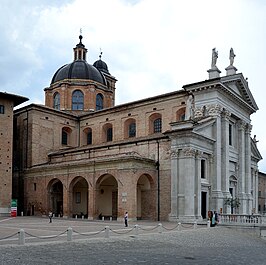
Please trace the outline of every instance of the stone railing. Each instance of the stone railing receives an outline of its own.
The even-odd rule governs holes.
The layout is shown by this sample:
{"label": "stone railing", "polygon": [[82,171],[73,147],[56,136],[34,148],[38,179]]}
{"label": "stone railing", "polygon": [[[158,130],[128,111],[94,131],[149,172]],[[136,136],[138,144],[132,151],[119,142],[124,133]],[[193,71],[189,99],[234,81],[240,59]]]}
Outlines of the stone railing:
{"label": "stone railing", "polygon": [[264,223],[264,225],[266,221],[265,217],[262,216],[257,214],[252,215],[234,214],[220,214],[219,217],[220,218],[219,222],[220,224],[233,225],[255,225],[259,226]]}

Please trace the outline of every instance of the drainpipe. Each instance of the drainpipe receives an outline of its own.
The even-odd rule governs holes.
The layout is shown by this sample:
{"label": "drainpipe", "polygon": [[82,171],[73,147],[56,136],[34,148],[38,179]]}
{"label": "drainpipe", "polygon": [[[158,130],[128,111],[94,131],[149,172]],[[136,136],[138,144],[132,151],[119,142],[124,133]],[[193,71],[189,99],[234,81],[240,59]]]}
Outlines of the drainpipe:
{"label": "drainpipe", "polygon": [[157,194],[158,200],[157,198],[158,206],[158,215],[157,220],[160,221],[160,168],[159,153],[159,142],[157,139],[157,160],[156,164],[157,174],[157,183],[158,187]]}

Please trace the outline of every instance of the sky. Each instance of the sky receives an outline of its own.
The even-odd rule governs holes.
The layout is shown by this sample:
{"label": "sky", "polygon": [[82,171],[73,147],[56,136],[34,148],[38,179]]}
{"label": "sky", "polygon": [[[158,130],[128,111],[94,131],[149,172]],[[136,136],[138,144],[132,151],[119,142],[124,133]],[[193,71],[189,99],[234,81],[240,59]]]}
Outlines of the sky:
{"label": "sky", "polygon": [[116,93],[116,104],[121,104],[181,89],[184,85],[208,79],[207,71],[211,66],[211,53],[214,47],[218,52],[217,67],[222,71],[221,76],[225,75],[225,69],[229,64],[229,51],[232,46],[236,55],[234,65],[248,80],[250,89],[259,108],[257,112],[251,116],[253,128],[251,134],[256,135],[257,145],[261,154],[265,159],[259,163],[259,170],[266,173],[266,142],[265,138],[266,122],[263,122],[266,106],[263,101],[266,94],[264,86],[264,74],[266,74],[266,1],[254,0],[185,0],[51,0],[0,0],[0,76],[1,84],[0,91],[21,95],[30,99],[27,103],[44,104],[44,88],[49,87],[52,77],[58,68],[73,61],[73,49],[79,41],[78,37],[82,28],[83,42],[88,50],[87,57],[88,63],[93,64],[99,57],[100,51],[104,52],[101,59],[107,63],[110,73],[118,79]]}

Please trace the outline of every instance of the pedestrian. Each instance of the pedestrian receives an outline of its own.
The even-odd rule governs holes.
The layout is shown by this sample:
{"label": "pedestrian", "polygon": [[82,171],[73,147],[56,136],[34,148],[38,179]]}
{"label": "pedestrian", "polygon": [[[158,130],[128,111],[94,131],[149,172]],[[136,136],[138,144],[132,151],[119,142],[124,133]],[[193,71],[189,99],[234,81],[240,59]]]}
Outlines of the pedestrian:
{"label": "pedestrian", "polygon": [[52,219],[53,215],[52,211],[49,211],[48,218],[49,216],[49,223],[52,223]]}
{"label": "pedestrian", "polygon": [[128,212],[126,212],[124,218],[125,223],[125,227],[128,227]]}

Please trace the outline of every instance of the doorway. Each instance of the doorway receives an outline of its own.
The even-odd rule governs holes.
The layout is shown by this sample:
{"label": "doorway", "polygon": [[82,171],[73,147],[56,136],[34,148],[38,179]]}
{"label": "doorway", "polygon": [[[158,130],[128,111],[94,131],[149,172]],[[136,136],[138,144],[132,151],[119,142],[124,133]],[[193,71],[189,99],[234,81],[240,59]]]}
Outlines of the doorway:
{"label": "doorway", "polygon": [[201,215],[203,219],[206,219],[207,217],[207,192],[202,191],[201,194]]}

